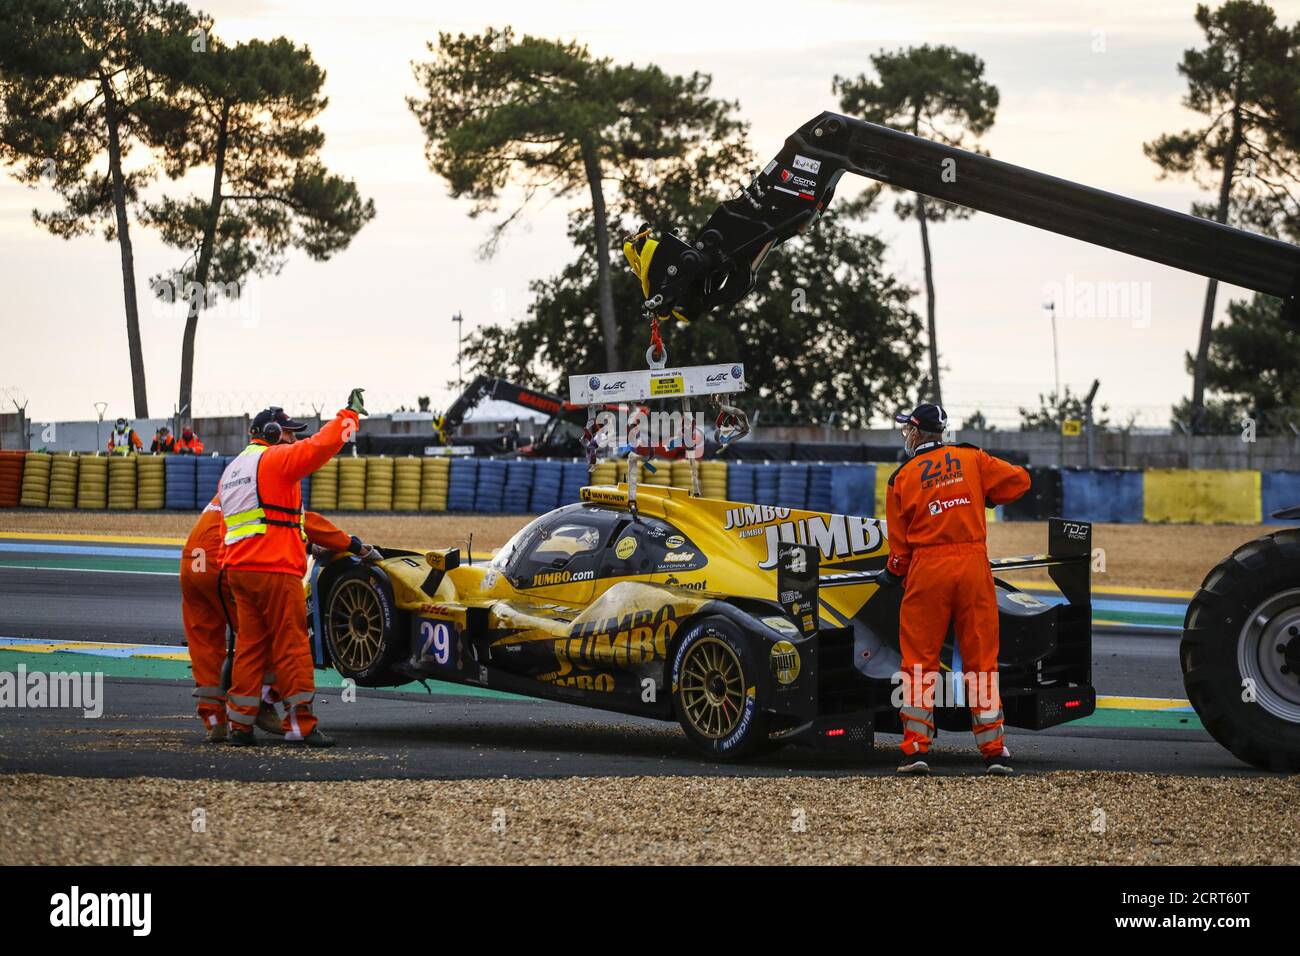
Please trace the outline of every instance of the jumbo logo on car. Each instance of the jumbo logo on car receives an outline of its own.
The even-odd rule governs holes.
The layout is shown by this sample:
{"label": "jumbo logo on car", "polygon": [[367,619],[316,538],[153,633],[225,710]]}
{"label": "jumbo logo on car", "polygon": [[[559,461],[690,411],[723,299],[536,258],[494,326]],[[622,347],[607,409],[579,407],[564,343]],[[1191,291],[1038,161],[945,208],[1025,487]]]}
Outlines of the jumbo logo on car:
{"label": "jumbo logo on car", "polygon": [[574,670],[613,666],[624,667],[665,658],[668,646],[678,626],[675,610],[671,605],[665,605],[656,610],[643,610],[580,625],[572,630],[569,637],[557,640],[553,644],[558,670],[554,675],[546,675],[556,682],[564,682]]}
{"label": "jumbo logo on car", "polygon": [[876,551],[880,546],[884,537],[878,520],[855,516],[833,515],[814,515],[808,518],[772,524],[763,529],[766,540],[767,556],[759,565],[760,569],[767,570],[777,567],[777,552],[779,543],[794,543],[818,547],[824,560],[833,560]]}

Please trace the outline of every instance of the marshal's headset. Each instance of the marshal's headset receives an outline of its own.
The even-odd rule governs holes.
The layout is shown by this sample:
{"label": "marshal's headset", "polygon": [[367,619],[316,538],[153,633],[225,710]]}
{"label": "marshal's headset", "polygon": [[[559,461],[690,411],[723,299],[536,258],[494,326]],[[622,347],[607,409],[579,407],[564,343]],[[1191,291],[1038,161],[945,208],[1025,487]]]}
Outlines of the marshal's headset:
{"label": "marshal's headset", "polygon": [[279,444],[283,431],[282,425],[275,419],[284,412],[282,408],[273,406],[268,409],[272,415],[272,420],[258,429],[252,430],[254,437],[259,437],[271,445]]}

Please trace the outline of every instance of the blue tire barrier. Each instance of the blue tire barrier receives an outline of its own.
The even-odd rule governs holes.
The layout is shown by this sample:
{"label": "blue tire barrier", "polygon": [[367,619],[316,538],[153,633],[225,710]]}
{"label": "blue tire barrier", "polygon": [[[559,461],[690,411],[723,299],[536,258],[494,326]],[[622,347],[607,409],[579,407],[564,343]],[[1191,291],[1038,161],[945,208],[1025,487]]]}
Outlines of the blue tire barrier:
{"label": "blue tire barrier", "polygon": [[307,508],[310,502],[311,487],[312,477],[309,475],[302,479],[300,483],[301,498],[304,508]]}
{"label": "blue tire barrier", "polygon": [[836,466],[820,463],[809,466],[809,472],[806,505],[808,510],[823,512],[833,512],[833,478]]}
{"label": "blue tire barrier", "polygon": [[753,503],[771,505],[776,505],[778,501],[778,477],[782,467],[778,465],[761,464],[753,466],[754,484],[754,490]]}
{"label": "blue tire barrier", "polygon": [[205,456],[199,458],[196,471],[196,505],[201,508],[205,506],[216,495],[222,473],[227,465],[236,456]]}
{"label": "blue tire barrier", "polygon": [[529,511],[535,468],[535,463],[528,460],[515,460],[507,463],[502,501],[503,510],[508,513],[523,514]]}
{"label": "blue tire barrier", "polygon": [[1139,523],[1144,520],[1143,472],[1136,470],[1112,469],[1080,469],[1068,468],[1060,472],[1062,491],[1062,516],[1095,522]]}
{"label": "blue tire barrier", "polygon": [[560,506],[581,501],[581,489],[590,484],[589,469],[585,461],[563,463],[562,481],[560,491]]}
{"label": "blue tire barrier", "polygon": [[532,485],[527,509],[533,513],[543,513],[558,507],[560,503],[563,483],[564,464],[560,462],[539,461],[534,464]]}
{"label": "blue tire barrier", "polygon": [[755,502],[755,480],[754,473],[756,465],[738,461],[731,461],[728,466],[727,477],[728,498],[733,502]]}
{"label": "blue tire barrier", "polygon": [[875,497],[876,465],[868,464],[844,464],[833,466],[831,478],[831,507],[827,510],[839,514],[863,516],[873,516],[876,509]]}
{"label": "blue tire barrier", "polygon": [[797,463],[787,463],[778,468],[777,499],[776,504],[782,507],[804,510],[807,506],[809,471],[810,466]]}
{"label": "blue tire barrier", "polygon": [[191,456],[168,455],[165,459],[164,467],[165,487],[165,507],[169,509],[195,510],[197,506],[196,478],[198,459]]}
{"label": "blue tire barrier", "polygon": [[490,459],[485,459],[479,462],[478,478],[475,491],[474,510],[481,513],[498,513],[502,511],[507,462]]}
{"label": "blue tire barrier", "polygon": [[476,490],[479,460],[474,458],[453,458],[450,462],[448,488],[447,511],[474,511],[476,502]]}
{"label": "blue tire barrier", "polygon": [[1261,509],[1263,523],[1273,523],[1296,524],[1294,519],[1287,521],[1271,517],[1274,512],[1286,508],[1300,507],[1300,471],[1262,471],[1261,476]]}

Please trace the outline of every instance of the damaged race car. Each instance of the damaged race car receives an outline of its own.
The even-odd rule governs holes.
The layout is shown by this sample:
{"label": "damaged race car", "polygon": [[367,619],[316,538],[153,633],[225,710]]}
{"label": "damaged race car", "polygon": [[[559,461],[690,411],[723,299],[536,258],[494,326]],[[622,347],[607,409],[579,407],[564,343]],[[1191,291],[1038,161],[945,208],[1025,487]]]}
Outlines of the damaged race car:
{"label": "damaged race car", "polygon": [[[312,570],[309,611],[316,661],[369,688],[427,680],[447,681],[680,723],[689,741],[710,758],[731,759],[798,742],[866,748],[877,732],[902,733],[893,697],[899,660],[897,589],[880,589],[874,580],[889,554],[884,523],[874,519],[694,497],[684,489],[644,485],[631,501],[626,485],[585,487],[581,500],[528,522],[487,562],[463,561],[455,548],[418,553],[383,549],[387,559],[372,567],[345,556]],[[992,562],[995,573],[1045,567],[1065,598],[1050,604],[1002,580],[996,584],[1001,623],[1000,686],[1008,726],[1040,729],[1090,715],[1096,703],[1091,678],[1090,525],[1057,519],[1050,524],[1048,554]],[[970,724],[951,637],[942,654],[953,694],[936,713],[939,728],[967,731]]]}

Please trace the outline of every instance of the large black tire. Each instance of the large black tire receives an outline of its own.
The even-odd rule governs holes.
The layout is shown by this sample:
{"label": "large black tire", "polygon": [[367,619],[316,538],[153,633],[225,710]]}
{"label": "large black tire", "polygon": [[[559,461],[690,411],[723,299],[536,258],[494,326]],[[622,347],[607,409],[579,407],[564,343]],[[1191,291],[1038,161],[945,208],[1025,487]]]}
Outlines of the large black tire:
{"label": "large black tire", "polygon": [[762,666],[738,627],[723,616],[709,616],[689,623],[677,643],[672,660],[670,675],[674,711],[686,735],[701,752],[714,759],[725,761],[768,750],[767,723],[760,698]]}
{"label": "large black tire", "polygon": [[410,635],[405,614],[397,608],[390,585],[383,576],[362,565],[357,565],[341,573],[331,585],[322,610],[324,640],[335,668],[343,677],[350,678],[360,686],[391,686],[409,682],[410,678],[397,673],[392,666],[410,654]]}
{"label": "large black tire", "polygon": [[1286,529],[1242,545],[1208,574],[1188,609],[1180,651],[1185,688],[1192,705],[1210,734],[1241,760],[1266,770],[1300,772],[1300,530]]}

